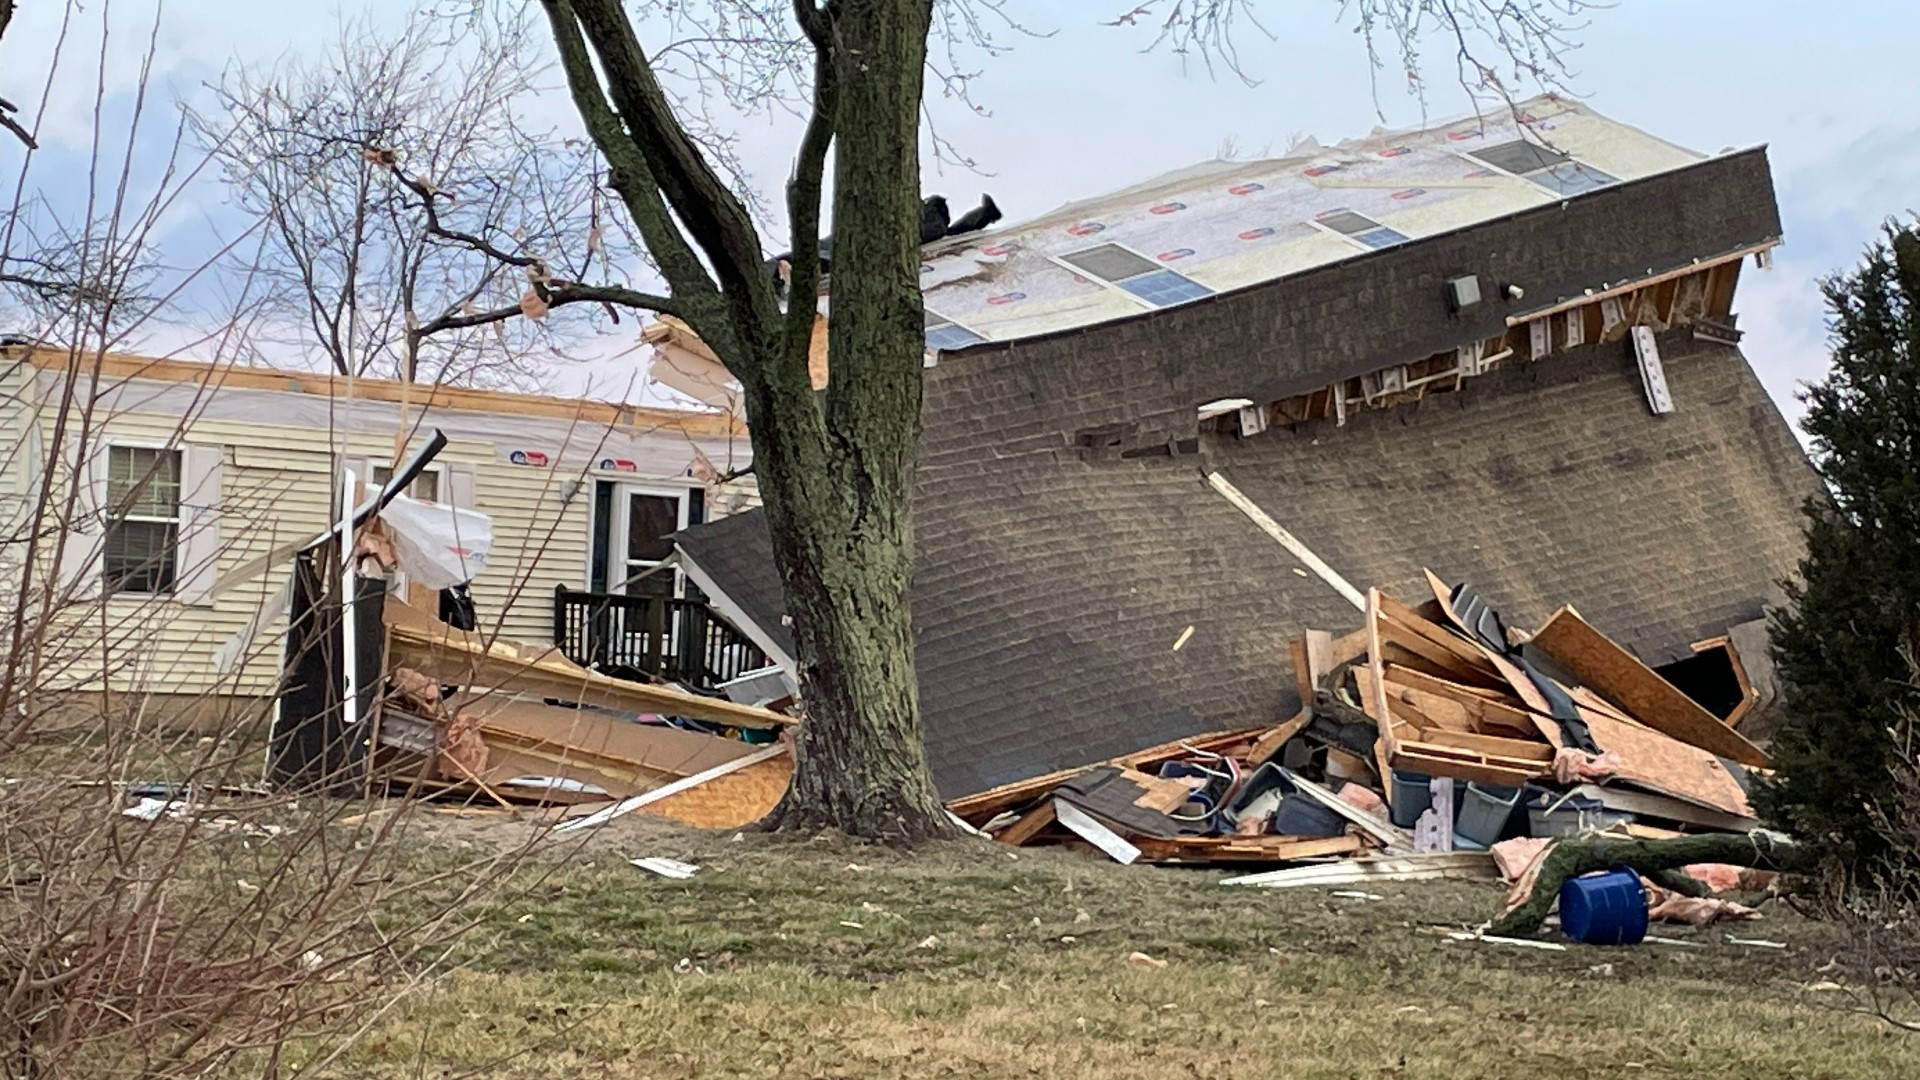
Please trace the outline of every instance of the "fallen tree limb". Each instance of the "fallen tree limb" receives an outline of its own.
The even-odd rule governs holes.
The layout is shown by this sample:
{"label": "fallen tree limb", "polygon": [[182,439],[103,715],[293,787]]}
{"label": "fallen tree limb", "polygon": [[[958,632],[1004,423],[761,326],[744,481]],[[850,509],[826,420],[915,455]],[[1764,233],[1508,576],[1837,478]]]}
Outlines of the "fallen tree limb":
{"label": "fallen tree limb", "polygon": [[1775,834],[1757,831],[1749,834],[1723,834],[1667,840],[1561,840],[1546,854],[1528,896],[1494,922],[1486,932],[1501,936],[1524,936],[1536,933],[1554,904],[1564,880],[1587,873],[1628,867],[1666,887],[1671,878],[1662,873],[1697,863],[1717,863],[1794,873],[1812,872],[1817,861],[1807,849]]}

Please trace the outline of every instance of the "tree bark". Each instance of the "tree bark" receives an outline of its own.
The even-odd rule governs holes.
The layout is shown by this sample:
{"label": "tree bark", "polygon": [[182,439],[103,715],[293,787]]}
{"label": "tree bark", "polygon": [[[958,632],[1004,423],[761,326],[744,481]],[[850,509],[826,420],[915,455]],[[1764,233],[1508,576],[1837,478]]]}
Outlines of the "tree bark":
{"label": "tree bark", "polygon": [[[913,549],[911,502],[921,399],[924,335],[920,290],[918,125],[929,8],[925,0],[867,0],[847,4],[833,24],[833,53],[839,86],[835,125],[833,316],[829,324],[830,383],[823,407],[813,397],[801,357],[791,357],[748,385],[746,401],[759,481],[800,661],[807,720],[799,730],[793,784],[766,824],[777,829],[833,828],[853,835],[910,843],[955,832],[933,786],[924,748],[908,597]],[[790,304],[810,304],[811,296],[794,295]]]}
{"label": "tree bark", "polygon": [[1614,868],[1629,868],[1650,877],[1696,863],[1715,863],[1799,873],[1812,872],[1816,867],[1816,857],[1807,849],[1789,840],[1776,840],[1772,834],[1757,832],[1750,834],[1717,834],[1670,840],[1564,840],[1556,843],[1546,856],[1527,900],[1494,922],[1487,933],[1498,936],[1526,936],[1537,932],[1554,904],[1565,879]]}

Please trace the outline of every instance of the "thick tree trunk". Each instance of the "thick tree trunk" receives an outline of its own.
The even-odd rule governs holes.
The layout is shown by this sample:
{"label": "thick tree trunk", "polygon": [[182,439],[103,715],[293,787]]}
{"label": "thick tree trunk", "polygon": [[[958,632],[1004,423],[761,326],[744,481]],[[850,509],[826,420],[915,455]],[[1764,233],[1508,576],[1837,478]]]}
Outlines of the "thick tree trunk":
{"label": "thick tree trunk", "polygon": [[1648,877],[1697,863],[1716,863],[1805,874],[1816,869],[1816,859],[1809,850],[1788,840],[1776,840],[1770,833],[1756,832],[1749,835],[1717,834],[1669,840],[1561,840],[1547,853],[1528,899],[1493,923],[1488,932],[1497,936],[1524,936],[1537,932],[1554,904],[1564,880],[1589,873],[1621,867],[1630,868]]}
{"label": "thick tree trunk", "polygon": [[775,377],[748,380],[747,405],[758,476],[798,651],[808,718],[799,730],[793,785],[766,825],[783,829],[829,829],[907,844],[954,831],[934,789],[924,747],[908,599],[913,549],[911,502],[919,424],[924,330],[919,285],[918,119],[929,6],[925,0],[852,0],[835,21],[835,57],[841,87],[835,132],[835,193],[832,316],[829,325],[830,385],[823,408],[805,382],[803,357],[783,357]]}

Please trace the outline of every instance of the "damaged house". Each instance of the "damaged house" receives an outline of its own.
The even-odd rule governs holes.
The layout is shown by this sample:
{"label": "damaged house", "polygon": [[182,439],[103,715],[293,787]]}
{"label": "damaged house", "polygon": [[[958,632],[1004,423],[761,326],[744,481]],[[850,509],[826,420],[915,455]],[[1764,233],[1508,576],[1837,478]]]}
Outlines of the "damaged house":
{"label": "damaged house", "polygon": [[[77,476],[71,518],[62,499],[48,510],[64,532],[59,561],[42,580],[59,587],[72,615],[103,609],[104,639],[59,661],[61,686],[78,691],[140,692],[173,712],[269,698],[281,687],[279,640],[286,626],[288,568],[297,549],[338,520],[342,470],[377,488],[436,430],[448,439],[444,451],[407,486],[413,499],[483,514],[492,522],[492,554],[469,590],[482,624],[510,639],[552,642],[570,659],[619,676],[707,685],[765,665],[759,649],[709,613],[671,562],[673,532],[758,502],[749,478],[728,477],[748,459],[747,433],[737,421],[720,414],[125,355],[76,357],[63,348],[0,344],[0,434],[16,449],[0,472],[0,507],[10,523],[30,521],[48,468],[60,493]],[[396,578],[395,592],[432,611],[436,597]]]}
{"label": "damaged house", "polygon": [[[1765,149],[1697,155],[1571,103],[1540,98],[1509,114],[1295,150],[1275,161],[1206,163],[1016,226],[929,246],[924,271],[929,355],[916,506],[917,561],[912,598],[928,750],[941,795],[952,800],[1202,733],[1276,724],[1301,706],[1288,644],[1306,629],[1353,626],[1365,591],[1424,594],[1423,566],[1471,587],[1516,626],[1537,626],[1564,602],[1649,666],[1688,660],[1696,643],[1731,634],[1755,662],[1762,616],[1801,551],[1799,507],[1818,482],[1788,426],[1741,353],[1733,309],[1740,275],[1765,266],[1782,233]],[[789,668],[794,662],[762,514],[746,512],[677,535],[680,564],[718,608]],[[683,328],[668,325],[653,337],[677,384],[725,387]]]}

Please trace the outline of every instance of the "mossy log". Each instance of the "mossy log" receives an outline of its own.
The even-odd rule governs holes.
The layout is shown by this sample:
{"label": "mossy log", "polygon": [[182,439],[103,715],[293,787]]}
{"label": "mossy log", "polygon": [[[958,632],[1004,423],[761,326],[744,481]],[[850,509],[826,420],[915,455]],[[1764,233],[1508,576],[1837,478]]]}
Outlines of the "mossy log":
{"label": "mossy log", "polygon": [[1568,878],[1616,868],[1630,868],[1666,887],[1674,878],[1667,873],[1698,863],[1716,863],[1793,873],[1812,872],[1816,861],[1807,848],[1773,834],[1757,832],[1749,834],[1721,834],[1666,840],[1567,839],[1556,843],[1544,859],[1528,900],[1494,922],[1487,932],[1497,936],[1526,936],[1537,932],[1554,904],[1561,887]]}

